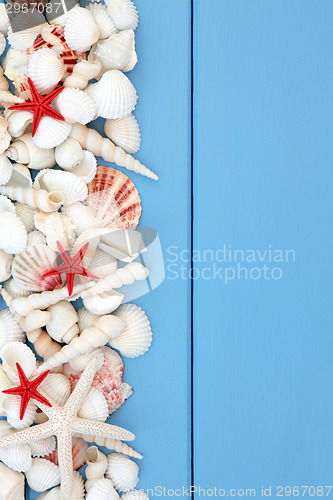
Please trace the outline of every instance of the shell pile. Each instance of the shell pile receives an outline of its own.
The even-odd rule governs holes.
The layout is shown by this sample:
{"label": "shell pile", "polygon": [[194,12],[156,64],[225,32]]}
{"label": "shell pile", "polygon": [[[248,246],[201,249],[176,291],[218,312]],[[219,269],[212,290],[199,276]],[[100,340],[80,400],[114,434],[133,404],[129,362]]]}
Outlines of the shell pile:
{"label": "shell pile", "polygon": [[[29,13],[25,16],[27,29],[16,31],[10,26],[5,4],[0,5],[1,54],[8,47],[0,72],[0,235],[0,294],[7,307],[0,311],[0,414],[0,439],[44,423],[49,419],[35,400],[30,399],[23,417],[19,418],[21,396],[1,392],[19,385],[17,362],[30,381],[47,370],[51,370],[39,388],[59,407],[65,406],[89,366],[97,362],[90,389],[83,403],[77,407],[77,418],[103,423],[131,396],[133,389],[123,378],[124,367],[122,357],[134,358],[143,355],[152,344],[152,331],[146,313],[136,304],[123,304],[122,287],[147,278],[149,271],[136,259],[145,250],[140,231],[136,230],[141,214],[141,200],[136,187],[124,172],[110,166],[97,166],[96,156],[116,165],[156,180],[157,176],[132,156],[139,151],[141,139],[140,128],[133,113],[138,95],[127,74],[136,65],[135,30],[138,24],[138,15],[132,0],[106,0],[82,7],[78,4],[61,16],[55,17],[46,9],[38,26],[28,27]],[[88,435],[83,431],[72,436],[73,475],[70,495],[61,488],[62,448],[53,435],[7,447],[0,444],[0,478],[2,499],[25,500],[25,484],[39,493],[38,499],[86,499],[91,500],[149,498],[137,488],[139,467],[133,459],[142,459],[141,455],[122,441],[101,435]],[[64,86],[51,103],[51,108],[62,115],[63,121],[43,113],[35,133],[32,127],[35,112],[15,105],[34,100],[31,82],[41,98]],[[67,272],[49,273],[65,263],[65,255],[74,262],[78,255],[85,273],[76,273],[71,291]],[[88,124],[99,117],[105,118],[104,137]],[[104,446],[113,452],[106,456],[97,446]],[[78,471],[86,463],[85,473]]]}

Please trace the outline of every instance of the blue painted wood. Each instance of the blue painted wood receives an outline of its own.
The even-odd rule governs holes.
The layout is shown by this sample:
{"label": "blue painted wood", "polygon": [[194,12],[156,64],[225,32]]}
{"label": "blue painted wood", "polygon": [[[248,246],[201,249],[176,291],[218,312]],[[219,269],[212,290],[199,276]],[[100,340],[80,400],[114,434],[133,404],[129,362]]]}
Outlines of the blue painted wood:
{"label": "blue painted wood", "polygon": [[[225,488],[227,496],[230,488],[256,488],[259,497],[261,486],[330,485],[333,456],[332,351],[331,272],[332,233],[328,225],[332,211],[332,56],[333,36],[331,25],[333,6],[331,1],[286,1],[196,0],[197,35],[196,40],[196,248],[216,251],[230,244],[233,249],[293,249],[297,261],[285,263],[266,262],[267,266],[282,268],[282,279],[250,279],[230,280],[227,285],[217,275],[215,280],[202,277],[195,281],[195,474],[196,484],[208,488]],[[217,267],[236,268],[238,263],[217,263]],[[200,272],[213,264],[200,262],[195,265]],[[258,262],[241,264],[249,270],[253,267],[264,267]]]}

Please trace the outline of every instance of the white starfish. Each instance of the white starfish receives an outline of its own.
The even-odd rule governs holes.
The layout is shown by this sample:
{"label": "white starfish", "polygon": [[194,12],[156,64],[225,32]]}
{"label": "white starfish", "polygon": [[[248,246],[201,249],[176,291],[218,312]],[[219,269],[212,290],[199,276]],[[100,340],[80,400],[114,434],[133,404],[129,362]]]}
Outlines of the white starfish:
{"label": "white starfish", "polygon": [[61,476],[61,489],[64,496],[70,498],[72,483],[73,471],[72,448],[72,433],[80,433],[129,441],[134,439],[135,437],[132,433],[119,427],[98,421],[79,418],[77,414],[85,399],[89,391],[96,371],[97,363],[97,358],[93,358],[89,363],[80,378],[74,390],[66,403],[63,407],[53,404],[51,408],[36,401],[37,406],[46,414],[49,420],[44,423],[36,425],[12,434],[0,439],[0,447],[8,447],[14,445],[27,443],[48,437],[53,435],[57,437],[58,449],[58,458]]}

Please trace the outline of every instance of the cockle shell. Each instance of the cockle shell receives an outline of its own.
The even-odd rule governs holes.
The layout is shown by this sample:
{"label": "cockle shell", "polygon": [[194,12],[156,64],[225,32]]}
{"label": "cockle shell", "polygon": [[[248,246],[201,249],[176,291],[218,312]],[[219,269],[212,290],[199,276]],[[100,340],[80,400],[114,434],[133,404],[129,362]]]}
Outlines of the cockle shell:
{"label": "cockle shell", "polygon": [[12,279],[6,281],[3,286],[4,289],[15,298],[22,297],[27,297],[31,293],[30,291],[26,291],[21,288],[18,286],[13,278],[10,278]]}
{"label": "cockle shell", "polygon": [[99,166],[95,177],[88,186],[88,198],[83,202],[94,210],[94,216],[99,220],[103,227],[117,228],[120,229],[131,227],[136,227],[139,221],[141,213],[141,201],[137,189],[130,179],[123,173],[115,169],[103,166]]}
{"label": "cockle shell", "polygon": [[32,53],[29,59],[28,70],[28,75],[34,83],[39,94],[48,94],[53,90],[63,77],[65,69],[62,61],[58,58],[57,54],[53,49],[47,48],[41,48],[41,49]]}
{"label": "cockle shell", "polygon": [[11,276],[11,269],[12,263],[14,256],[6,253],[5,251],[1,250],[0,251],[0,282],[4,281],[10,278]]}
{"label": "cockle shell", "polygon": [[93,208],[86,206],[79,202],[69,205],[63,206],[61,210],[63,214],[70,218],[75,228],[76,233],[79,235],[88,229],[93,228],[97,228],[100,224],[94,215]]}
{"label": "cockle shell", "polygon": [[114,273],[117,269],[117,259],[116,259],[99,248],[97,248],[94,255],[89,264],[88,269],[90,272],[97,276],[101,279],[109,275]]}
{"label": "cockle shell", "polygon": [[144,311],[138,306],[134,304],[124,304],[118,308],[114,315],[126,322],[126,327],[119,337],[110,340],[109,342],[112,347],[120,351],[121,355],[126,357],[133,358],[143,355],[149,348],[152,342],[152,333],[150,323],[148,318]]}
{"label": "cockle shell", "polygon": [[56,438],[53,436],[49,436],[51,437],[44,438],[37,441],[30,442],[29,445],[31,449],[31,453],[32,457],[43,457],[46,455],[48,455],[54,451],[56,447]]}
{"label": "cockle shell", "polygon": [[15,204],[15,212],[22,222],[24,226],[27,231],[28,232],[32,231],[35,227],[35,223],[34,219],[35,215],[35,210],[27,205],[17,202]]}
{"label": "cockle shell", "polygon": [[55,373],[50,373],[44,381],[40,384],[40,388],[47,397],[59,406],[63,406],[67,401],[69,397],[70,393],[70,383],[67,377],[61,374]]}
{"label": "cockle shell", "polygon": [[6,4],[0,4],[0,32],[5,35],[7,35],[9,25],[10,25],[9,17],[7,11]]}
{"label": "cockle shell", "polygon": [[66,140],[70,133],[71,129],[71,125],[65,121],[58,120],[46,115],[43,115],[40,121],[39,125],[35,134],[33,138],[35,145],[42,149],[47,149],[53,148],[59,145]]}
{"label": "cockle shell", "polygon": [[138,473],[139,469],[138,465],[128,457],[122,454],[118,453],[112,453],[107,457],[108,463],[106,475],[112,482],[117,491],[123,492],[127,492],[135,488],[139,481]]}
{"label": "cockle shell", "polygon": [[93,44],[99,39],[99,30],[92,14],[86,8],[80,8],[71,11],[67,16],[65,29],[64,31],[64,35],[66,42],[71,49],[80,52],[82,52],[90,49]]}
{"label": "cockle shell", "polygon": [[133,30],[126,30],[111,36],[97,45],[95,52],[96,55],[100,60],[103,66],[104,71],[115,69],[125,72],[130,71],[134,68],[138,60],[135,49],[135,39]]}
{"label": "cockle shell", "polygon": [[108,464],[106,456],[95,446],[92,446],[87,449],[86,454],[87,466],[85,471],[87,480],[85,484],[86,490],[88,492],[96,481],[104,477],[105,472]]}
{"label": "cockle shell", "polygon": [[43,278],[43,274],[55,267],[57,262],[57,254],[48,245],[36,245],[31,247],[27,247],[22,253],[14,258],[12,268],[12,275],[18,285],[22,288],[26,290],[38,292],[39,291],[52,290],[61,286],[62,284],[61,278],[57,275]]}
{"label": "cockle shell", "polygon": [[[9,378],[3,369],[1,365],[0,368],[0,416],[6,416],[6,413],[3,407],[3,402],[6,397],[6,396],[2,391],[7,389],[13,387],[13,383]],[[6,422],[6,424],[8,424],[8,428],[2,429],[0,429],[0,435],[5,435],[3,434],[7,429],[9,434],[10,433],[10,429],[13,428],[5,421],[0,421],[2,422]]]}
{"label": "cockle shell", "polygon": [[15,206],[13,202],[6,196],[2,195],[0,195],[0,212],[10,212],[15,213]]}
{"label": "cockle shell", "polygon": [[[2,463],[0,463],[0,485],[1,498],[4,500],[25,500],[25,478],[23,474],[19,472],[14,471],[9,467]],[[5,4],[0,4],[2,6]]]}
{"label": "cockle shell", "polygon": [[[12,446],[8,448],[0,448],[0,460],[13,470],[19,472],[26,472],[30,467],[32,462],[31,457],[31,452],[30,448],[27,444],[18,445]],[[1,485],[0,490],[1,492]]]}
{"label": "cockle shell", "polygon": [[[28,28],[13,31],[11,25],[8,30],[8,41],[11,47],[17,50],[24,51],[28,49],[33,45],[34,41],[38,35],[39,28],[35,27],[31,27],[31,24],[28,24]],[[23,19],[23,13],[20,14],[22,15],[21,19]]]}
{"label": "cockle shell", "polygon": [[75,240],[75,227],[69,218],[57,212],[47,213],[41,211],[37,211],[34,216],[35,227],[45,235],[47,245],[52,249],[58,251],[57,242],[60,242],[65,250],[69,250],[72,246]]}
{"label": "cockle shell", "polygon": [[[54,150],[52,147],[48,148],[43,143],[43,147],[39,148],[34,141],[30,133],[28,133],[15,140],[7,150],[6,155],[12,160],[16,162],[26,164],[31,169],[35,169],[39,170],[47,168],[51,168],[56,165]],[[50,117],[43,116],[42,120]]]}
{"label": "cockle shell", "polygon": [[121,30],[131,29],[135,30],[138,25],[138,14],[135,6],[132,0],[107,0],[106,3],[109,13],[118,29]]}
{"label": "cockle shell", "polygon": [[[7,420],[10,425],[19,430],[23,429],[30,426],[34,421],[36,416],[37,408],[35,404],[31,400],[29,401],[22,420],[20,418],[21,396],[17,395],[7,395],[3,401],[3,407],[6,413]],[[29,448],[29,457],[31,454]],[[17,470],[24,470],[22,469],[14,469]]]}
{"label": "cockle shell", "polygon": [[95,3],[91,3],[88,8],[92,14],[97,25],[99,30],[99,39],[105,39],[114,34],[118,31],[112,19],[108,13],[107,8],[103,5]]}
{"label": "cockle shell", "polygon": [[46,244],[46,238],[42,232],[37,230],[35,230],[28,233],[27,246],[31,246],[43,244]]}
{"label": "cockle shell", "polygon": [[141,135],[139,126],[137,121],[134,115],[131,114],[123,118],[114,120],[106,120],[104,127],[104,131],[107,137],[109,137],[115,144],[123,149],[130,154],[135,154],[139,150],[141,142]]}
{"label": "cockle shell", "polygon": [[12,164],[7,157],[5,153],[1,153],[3,154],[0,154],[0,184],[6,184],[9,180],[12,174],[13,167]]}
{"label": "cockle shell", "polygon": [[2,154],[8,147],[10,143],[11,139],[11,135],[8,131],[9,124],[7,120],[2,116],[0,116],[0,154]]}
{"label": "cockle shell", "polygon": [[98,58],[95,58],[91,61],[89,57],[89,61],[79,61],[74,67],[72,74],[67,77],[64,82],[64,87],[69,87],[81,89],[85,89],[88,84],[88,81],[98,76],[102,68],[102,64]]}
{"label": "cockle shell", "polygon": [[96,118],[96,105],[92,98],[84,92],[78,89],[67,87],[53,101],[55,108],[65,119],[69,124],[76,123],[87,124]]}
{"label": "cockle shell", "polygon": [[119,307],[122,302],[124,295],[114,290],[109,291],[111,292],[105,292],[100,294],[94,295],[87,297],[82,301],[87,310],[92,313],[101,316],[110,313],[114,311]]}
{"label": "cockle shell", "polygon": [[14,318],[11,312],[7,309],[0,310],[0,349],[4,346],[9,342],[14,341],[18,341],[23,342],[25,339],[24,333]]}
{"label": "cockle shell", "polygon": [[16,138],[21,136],[26,131],[28,126],[33,123],[33,113],[30,111],[26,111],[22,110],[18,111],[10,110],[6,114],[8,121],[8,130],[12,137]]}
{"label": "cockle shell", "polygon": [[65,170],[69,171],[73,169],[78,166],[83,159],[84,153],[82,148],[78,141],[71,138],[67,138],[61,145],[57,146],[55,152],[55,156],[57,164]]}
{"label": "cockle shell", "polygon": [[22,164],[14,163],[13,166],[13,171],[10,179],[7,183],[7,186],[14,187],[31,188],[32,186],[32,180],[30,170],[26,166]]}
{"label": "cockle shell", "polygon": [[149,496],[141,490],[133,490],[129,492],[122,495],[121,498],[121,499],[126,500],[149,500]]}
{"label": "cockle shell", "polygon": [[27,241],[27,232],[23,224],[19,218],[15,214],[11,212],[0,212],[0,228],[6,228],[6,231],[1,231],[0,236],[0,249],[3,249],[6,253],[11,254],[17,254],[21,253],[24,249],[26,245]]}
{"label": "cockle shell", "polygon": [[66,23],[67,18],[72,9],[76,9],[78,8],[78,4],[77,4],[73,7],[70,6],[72,5],[68,5],[68,7],[71,7],[68,11],[61,15],[57,15],[58,13],[58,5],[57,0],[52,0],[48,3],[49,7],[49,12],[46,12],[46,18],[50,25],[52,25],[60,27],[64,27]]}
{"label": "cockle shell", "polygon": [[95,348],[91,353],[87,354],[81,354],[76,358],[70,361],[68,365],[65,365],[64,372],[66,373],[72,373],[74,369],[74,371],[78,373],[83,371],[87,366],[93,357],[97,358],[97,370],[103,366],[104,360],[104,356],[100,348]]}
{"label": "cockle shell", "polygon": [[66,301],[61,301],[49,307],[48,310],[51,313],[52,317],[51,321],[46,325],[46,329],[50,336],[55,340],[59,342],[68,343],[72,340],[72,338],[79,334],[79,327],[77,326],[78,316],[76,311],[73,305]]}
{"label": "cockle shell", "polygon": [[105,422],[108,417],[108,406],[105,398],[102,393],[98,390],[96,388],[92,387],[87,395],[85,400],[78,412],[78,416],[81,418],[102,421],[100,422]]}
{"label": "cockle shell", "polygon": [[[72,443],[73,470],[76,470],[82,467],[86,462],[86,452],[89,446],[83,439],[79,438],[73,438]],[[58,466],[58,448],[54,452],[46,457],[48,461],[49,460]]]}
{"label": "cockle shell", "polygon": [[127,77],[120,71],[115,69],[116,70],[110,70],[105,72],[99,82],[89,85],[85,91],[95,101],[97,108],[97,115],[106,118],[113,119],[122,118],[132,112],[135,108],[137,100],[137,94],[133,85]]}
{"label": "cockle shell", "polygon": [[119,495],[113,487],[112,483],[109,479],[101,478],[92,485],[88,492],[86,496],[86,500],[119,500]]}
{"label": "cockle shell", "polygon": [[[80,473],[74,470],[73,475],[72,487],[70,500],[85,500],[85,495],[84,482],[82,477]],[[37,500],[68,500],[68,498],[63,495],[59,486],[37,496]]]}
{"label": "cockle shell", "polygon": [[34,186],[38,188],[39,187],[50,192],[54,191],[63,193],[64,198],[64,205],[68,205],[85,199],[87,195],[87,186],[81,179],[71,173],[57,170],[48,170],[39,174],[38,174],[35,180]]}
{"label": "cockle shell", "polygon": [[29,485],[34,491],[42,492],[60,483],[60,470],[58,466],[48,460],[41,458],[33,458],[32,463],[30,469],[26,473],[26,478]]}
{"label": "cockle shell", "polygon": [[18,376],[16,366],[17,361],[21,366],[25,374],[29,378],[35,370],[37,366],[35,356],[31,349],[25,344],[21,342],[17,341],[11,341],[6,344],[0,351],[0,357],[2,358],[3,362],[2,366],[5,371],[9,377],[12,381],[18,380]]}

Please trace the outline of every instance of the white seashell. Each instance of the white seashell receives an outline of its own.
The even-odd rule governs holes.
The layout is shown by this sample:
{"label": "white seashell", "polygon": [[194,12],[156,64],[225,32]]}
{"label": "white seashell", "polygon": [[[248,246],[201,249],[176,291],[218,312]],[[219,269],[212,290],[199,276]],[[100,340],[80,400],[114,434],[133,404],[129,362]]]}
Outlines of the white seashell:
{"label": "white seashell", "polygon": [[138,14],[135,6],[132,0],[107,0],[106,3],[109,13],[118,29],[121,30],[131,29],[135,30],[138,25]]}
{"label": "white seashell", "polygon": [[54,436],[50,436],[39,440],[38,441],[34,441],[29,443],[30,448],[32,457],[43,457],[48,455],[53,452],[56,448],[56,440]]}
{"label": "white seashell", "polygon": [[72,74],[67,77],[64,82],[64,87],[69,87],[81,89],[85,89],[88,83],[88,81],[96,77],[100,74],[102,68],[102,64],[97,57],[96,59],[85,61],[79,61],[74,67]]}
{"label": "white seashell", "polygon": [[73,305],[66,301],[61,301],[56,304],[49,307],[48,310],[51,313],[52,317],[51,321],[47,324],[46,329],[50,336],[55,340],[59,342],[63,342],[68,343],[72,340],[72,338],[79,334],[79,328],[76,324],[78,320],[78,316],[76,311]]}
{"label": "white seashell", "polygon": [[[14,471],[9,467],[2,463],[0,463],[0,488],[1,496],[2,500],[25,500],[25,478],[23,474],[19,472]],[[2,6],[5,4],[0,4]]]}
{"label": "white seashell", "polygon": [[39,94],[45,95],[51,92],[62,78],[64,74],[65,68],[63,62],[58,57],[56,51],[50,48],[42,48],[32,53],[29,59],[28,70],[28,75],[34,83]]}
{"label": "white seashell", "polygon": [[96,105],[92,99],[84,92],[78,89],[68,87],[63,90],[53,101],[55,108],[65,119],[70,124],[76,123],[87,124],[96,118]]}
{"label": "white seashell", "polygon": [[[71,494],[70,500],[84,500],[85,498],[85,494],[84,483],[83,479],[81,475],[78,471],[73,471],[73,476]],[[47,492],[43,493],[37,497],[37,500],[69,500],[68,498],[63,495],[59,486],[54,488]]]}
{"label": "white seashell", "polygon": [[22,342],[25,340],[25,336],[22,330],[14,318],[11,312],[7,308],[0,311],[0,348],[4,347],[8,342],[17,341]]}
{"label": "white seashell", "polygon": [[109,275],[114,273],[117,269],[117,259],[109,255],[99,248],[97,248],[95,253],[89,264],[88,269],[91,273],[97,276],[101,279],[106,277]]}
{"label": "white seashell", "polygon": [[28,332],[27,331],[27,335],[28,341],[32,343],[37,354],[45,360],[52,356],[61,349],[61,345],[51,339],[47,332],[41,328]]}
{"label": "white seashell", "polygon": [[133,490],[129,492],[122,495],[121,498],[121,499],[126,500],[138,500],[136,499],[143,500],[149,500],[149,496],[141,490]]}
{"label": "white seashell", "polygon": [[67,377],[61,374],[55,373],[50,373],[38,388],[45,394],[45,397],[59,406],[63,406],[67,401],[69,397],[70,393],[70,383]]}
{"label": "white seashell", "polygon": [[[7,389],[13,387],[13,383],[9,378],[3,369],[1,365],[0,367],[0,416],[6,416],[6,413],[3,407],[3,402],[6,397],[6,394],[2,392],[2,391]],[[0,428],[0,435],[1,437],[10,433],[11,433],[12,426],[9,425],[7,421],[1,419],[0,424],[5,423],[3,428]]]}
{"label": "white seashell", "polygon": [[[47,168],[51,168],[56,165],[54,151],[53,147],[46,148],[45,144],[40,149],[32,138],[31,133],[27,133],[15,140],[6,151],[6,155],[12,160],[16,162],[26,164],[31,169],[35,169],[39,170]],[[41,121],[45,120],[49,116],[43,116]],[[41,129],[40,124],[36,132]],[[45,124],[48,124],[46,120]],[[35,140],[36,135],[34,137]]]}
{"label": "white seashell", "polygon": [[42,232],[37,230],[35,230],[28,233],[27,246],[44,245],[46,244],[46,238]]}
{"label": "white seashell", "polygon": [[14,256],[10,254],[8,254],[2,250],[0,250],[0,282],[4,281],[10,278],[11,276],[11,269],[12,263]]}
{"label": "white seashell", "polygon": [[31,349],[25,344],[21,342],[17,341],[11,341],[6,344],[0,351],[0,357],[2,358],[3,362],[2,366],[5,371],[9,377],[14,382],[19,379],[17,372],[16,365],[17,361],[19,363],[27,377],[29,378],[35,370],[37,366],[35,356]]}
{"label": "white seashell", "polygon": [[83,404],[78,412],[78,417],[86,419],[96,420],[98,421],[105,422],[109,416],[107,403],[102,393],[93,387],[92,387],[87,395]]}
{"label": "white seashell", "polygon": [[60,468],[50,461],[42,458],[33,458],[32,463],[30,469],[26,473],[26,478],[29,485],[34,491],[42,492],[60,483]]}
{"label": "white seashell", "polygon": [[89,85],[85,91],[95,101],[97,108],[97,114],[102,117],[112,119],[122,118],[132,112],[135,108],[137,100],[137,94],[133,85],[127,77],[119,70],[112,70],[105,72],[99,82]]}
{"label": "white seashell", "polygon": [[40,121],[39,125],[35,134],[33,140],[36,146],[42,149],[48,149],[53,148],[59,145],[66,140],[70,133],[71,129],[71,125],[64,121],[58,120],[46,115],[43,115]]}
{"label": "white seashell", "polygon": [[23,328],[25,332],[31,332],[40,328],[46,325],[51,319],[51,315],[52,314],[47,311],[35,310],[28,314],[24,320],[22,328]]}
{"label": "white seashell", "polygon": [[92,446],[87,449],[86,454],[87,466],[85,471],[87,480],[85,484],[86,490],[88,492],[96,481],[104,477],[105,472],[108,464],[106,456],[95,446]]}
{"label": "white seashell", "polygon": [[[50,25],[64,27],[66,23],[67,18],[72,9],[77,9],[78,6],[76,5],[62,15],[61,16],[57,16],[58,5],[57,0],[52,0],[47,4],[50,6],[48,10],[50,11],[46,13],[46,18]],[[67,7],[70,5],[66,6]]]}
{"label": "white seashell", "polygon": [[112,19],[109,15],[105,6],[100,4],[95,3],[91,3],[88,8],[92,14],[97,25],[99,30],[99,39],[105,39],[114,34],[118,31]]}
{"label": "white seashell", "polygon": [[[93,326],[95,322],[98,318],[98,315],[91,314],[84,306],[77,311],[78,317],[78,325],[81,332],[87,328]],[[71,361],[71,366],[74,361],[75,360]]]}
{"label": "white seashell", "polygon": [[15,212],[16,214],[22,222],[27,232],[31,232],[35,227],[35,223],[34,219],[35,215],[35,211],[33,208],[21,203],[17,202],[15,204]]}
{"label": "white seashell", "polygon": [[6,4],[0,4],[0,32],[5,35],[7,35],[9,24],[10,26],[10,23],[7,11]]}
{"label": "white seashell", "polygon": [[117,491],[127,492],[135,488],[139,481],[138,473],[139,469],[138,465],[127,456],[119,453],[112,453],[107,457],[108,465],[106,475],[112,482]]}
{"label": "white seashell", "polygon": [[12,110],[8,115],[7,120],[8,118],[8,125],[9,125],[8,129],[11,136],[15,138],[19,137],[24,133],[27,128],[33,121],[33,113],[30,111],[26,111],[22,110],[18,111]]}
{"label": "white seashell", "polygon": [[5,420],[0,420],[0,436],[1,438],[13,433],[17,431]]}
{"label": "white seashell", "polygon": [[[36,417],[37,409],[36,405],[30,400],[25,411],[23,419],[20,419],[21,396],[17,395],[7,395],[3,401],[3,407],[6,413],[8,423],[16,429],[20,430],[30,426],[34,421]],[[14,469],[17,470],[24,470],[22,469]],[[29,450],[29,456],[30,454],[30,448]]]}
{"label": "white seashell", "polygon": [[3,249],[6,253],[11,254],[17,254],[21,253],[24,249],[26,245],[27,241],[27,232],[23,224],[19,218],[15,214],[11,212],[0,212],[0,228],[6,228],[6,231],[1,231],[0,236],[0,249]]}
{"label": "white seashell", "polygon": [[33,208],[38,208],[46,212],[56,211],[61,206],[64,201],[62,193],[53,191],[49,193],[42,189],[23,188],[19,187],[4,186],[0,186],[0,193],[8,195],[11,199],[27,205]]}
{"label": "white seashell", "polygon": [[84,151],[84,155],[82,160],[79,165],[72,169],[71,172],[72,173],[80,178],[87,184],[93,180],[96,174],[97,168],[97,161],[95,157],[92,153],[88,151]]}
{"label": "white seashell", "polygon": [[8,30],[8,41],[11,47],[14,49],[23,51],[28,49],[32,46],[35,39],[38,35],[39,29],[37,28],[30,28],[18,31],[13,31],[11,25]]}
{"label": "white seashell", "polygon": [[[10,143],[11,139],[11,135],[8,130],[9,126],[9,124],[7,120],[2,116],[0,116],[0,153],[2,154],[8,147]],[[1,40],[1,34],[0,32],[0,42]]]}
{"label": "white seashell", "polygon": [[87,297],[82,301],[87,310],[94,314],[101,316],[112,312],[116,310],[120,305],[123,299],[124,295],[112,289],[111,291]]}
{"label": "white seashell", "polygon": [[30,170],[24,165],[16,163],[14,163],[13,166],[13,170],[12,175],[8,183],[7,182],[7,186],[14,187],[31,188],[32,186],[32,180]]}
{"label": "white seashell", "polygon": [[0,154],[0,184],[5,184],[9,181],[12,174],[13,167],[12,164],[7,157],[5,153],[1,153],[3,154]]}
{"label": "white seashell", "polygon": [[45,273],[54,267],[57,261],[57,255],[51,248],[46,245],[36,245],[34,246],[28,247],[19,255],[14,258],[12,266],[12,275],[18,285],[23,289],[37,292],[39,291],[52,290],[62,285],[61,279],[58,275],[42,278]]}
{"label": "white seashell", "polygon": [[81,179],[69,172],[65,172],[57,170],[48,170],[39,174],[38,174],[35,180],[34,186],[39,187],[39,186],[49,192],[55,191],[63,193],[64,201],[63,205],[69,205],[78,201],[84,200],[87,196],[88,191],[85,183]]}
{"label": "white seashell", "polygon": [[[31,452],[30,448],[26,443],[21,445],[16,445],[6,448],[0,448],[0,460],[6,464],[9,467],[15,471],[21,472],[26,472],[31,465]],[[1,491],[1,485],[0,488]]]}
{"label": "white seashell", "polygon": [[6,47],[6,40],[5,36],[1,33],[0,34],[0,55],[2,55]]}
{"label": "white seashell", "polygon": [[63,214],[70,218],[75,228],[76,233],[79,235],[88,229],[93,228],[99,228],[100,224],[94,215],[93,210],[91,207],[84,206],[82,203],[78,202],[70,205],[63,206],[61,210]]}
{"label": "white seashell", "polygon": [[100,60],[103,66],[104,71],[115,69],[120,70],[125,72],[130,71],[133,69],[137,62],[137,57],[135,49],[135,38],[133,30],[125,30],[111,36],[97,45],[95,52],[96,55]]}
{"label": "white seashell", "polygon": [[12,48],[19,50],[27,50],[32,46],[35,39],[41,30],[40,26],[46,23],[42,13],[37,10],[39,9],[31,10],[27,9],[26,11],[12,12],[11,13],[10,25],[8,31],[8,40]]}
{"label": "white seashell", "polygon": [[133,387],[128,384],[124,382],[122,382],[121,387],[121,391],[122,405],[133,393]]}
{"label": "white seashell", "polygon": [[55,156],[57,164],[65,170],[71,170],[79,165],[83,158],[84,154],[83,150],[79,142],[72,138],[68,138],[60,145],[56,148],[55,152]]}
{"label": "white seashell", "polygon": [[150,323],[146,314],[140,307],[134,304],[124,304],[115,313],[115,315],[126,323],[126,327],[118,338],[111,339],[109,342],[112,347],[120,351],[121,355],[126,357],[133,358],[144,354],[149,348],[152,342],[152,333]]}
{"label": "white seashell", "polygon": [[88,492],[86,496],[86,500],[119,500],[119,495],[113,487],[112,482],[108,479],[102,478],[95,482],[91,488]]}
{"label": "white seashell", "polygon": [[134,115],[131,114],[123,118],[114,120],[106,120],[104,128],[104,131],[107,137],[109,137],[115,144],[123,149],[128,153],[131,154],[137,153],[140,148],[141,140],[141,135],[139,126],[137,121]]}
{"label": "white seashell", "polygon": [[15,298],[23,297],[27,297],[31,293],[30,291],[26,291],[22,289],[18,286],[13,278],[4,283],[3,288],[4,289]]}
{"label": "white seashell", "polygon": [[97,358],[97,371],[103,366],[104,362],[104,354],[100,348],[95,348],[91,353],[87,354],[82,354],[77,357],[69,362],[69,363],[65,369],[65,373],[71,373],[73,370],[78,373],[83,371],[87,366],[90,361],[93,357]]}
{"label": "white seashell", "polygon": [[66,42],[71,49],[80,52],[82,52],[90,49],[93,44],[99,39],[99,30],[92,14],[86,8],[80,8],[71,11],[67,16],[65,29],[64,31],[64,35]]}
{"label": "white seashell", "polygon": [[10,212],[15,213],[15,206],[8,197],[4,196],[5,195],[0,195],[0,212]]}
{"label": "white seashell", "polygon": [[46,244],[52,249],[58,251],[57,242],[60,242],[65,250],[69,250],[72,246],[75,240],[75,228],[70,219],[58,212],[46,213],[41,211],[37,211],[34,218],[36,228],[46,236]]}

